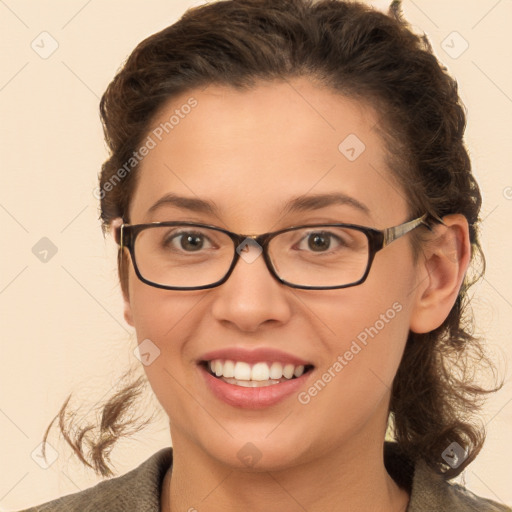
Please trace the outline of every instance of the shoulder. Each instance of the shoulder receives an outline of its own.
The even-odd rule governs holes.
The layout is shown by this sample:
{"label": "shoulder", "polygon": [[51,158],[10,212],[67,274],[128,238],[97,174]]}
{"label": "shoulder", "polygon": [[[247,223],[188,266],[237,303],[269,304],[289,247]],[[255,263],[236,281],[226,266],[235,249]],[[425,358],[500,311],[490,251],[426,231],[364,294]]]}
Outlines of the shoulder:
{"label": "shoulder", "polygon": [[498,512],[512,512],[512,508],[492,500],[480,497],[471,492],[464,487],[446,480],[427,465],[423,460],[419,460],[414,463],[402,454],[396,442],[386,442],[384,448],[384,459],[387,471],[399,486],[407,490],[411,496],[407,512]]}
{"label": "shoulder", "polygon": [[131,511],[160,512],[160,498],[162,482],[167,470],[172,463],[172,448],[164,448],[154,454],[136,468],[121,476],[103,481],[90,488],[18,512],[127,512]]}
{"label": "shoulder", "polygon": [[512,512],[512,508],[492,500],[480,497],[476,495],[461,485],[449,482],[429,468],[425,462],[419,461],[415,466],[411,496],[408,512],[421,512],[435,510],[441,512],[450,512],[455,510],[459,512]]}

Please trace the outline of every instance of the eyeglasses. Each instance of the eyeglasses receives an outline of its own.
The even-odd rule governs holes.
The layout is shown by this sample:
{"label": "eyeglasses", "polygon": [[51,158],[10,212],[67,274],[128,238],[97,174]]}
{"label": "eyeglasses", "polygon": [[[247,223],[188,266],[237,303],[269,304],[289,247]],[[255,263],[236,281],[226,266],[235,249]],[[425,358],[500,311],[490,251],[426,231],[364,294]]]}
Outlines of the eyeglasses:
{"label": "eyeglasses", "polygon": [[196,290],[216,287],[226,282],[240,258],[251,264],[262,252],[268,269],[273,277],[282,284],[295,288],[317,290],[339,289],[358,285],[366,280],[376,253],[394,241],[421,225],[429,226],[425,223],[428,213],[420,217],[402,224],[382,230],[351,224],[316,224],[296,226],[259,235],[241,235],[213,226],[188,222],[160,222],[133,225],[123,224],[117,229],[116,236],[121,249],[125,247],[129,250],[136,274],[141,281],[154,287],[171,290]]}

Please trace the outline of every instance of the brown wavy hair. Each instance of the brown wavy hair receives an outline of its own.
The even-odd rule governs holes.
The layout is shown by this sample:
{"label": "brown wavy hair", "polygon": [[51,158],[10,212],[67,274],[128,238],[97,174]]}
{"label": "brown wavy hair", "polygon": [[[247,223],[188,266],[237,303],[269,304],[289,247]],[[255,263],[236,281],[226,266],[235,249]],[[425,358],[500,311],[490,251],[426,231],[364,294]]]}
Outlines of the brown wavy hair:
{"label": "brown wavy hair", "polygon": [[[495,376],[495,368],[474,333],[467,290],[484,272],[485,262],[477,236],[481,198],[463,139],[466,121],[456,82],[435,57],[426,36],[414,34],[400,12],[400,3],[393,1],[387,15],[361,3],[336,0],[224,0],[189,9],[176,23],[142,41],[132,52],[101,98],[100,111],[110,155],[103,165],[99,178],[102,226],[105,233],[113,219],[119,216],[129,223],[128,210],[137,177],[137,165],[120,175],[120,171],[150,132],[152,123],[164,104],[178,94],[215,83],[247,91],[262,81],[306,77],[347,97],[372,105],[380,115],[379,131],[388,150],[388,164],[406,193],[412,217],[427,212],[437,218],[460,212],[468,219],[473,261],[453,308],[442,325],[428,334],[409,334],[402,360],[393,384],[389,413],[392,435],[402,453],[412,461],[421,459],[447,479],[457,476],[479,453],[485,438],[484,426],[475,418],[485,394],[500,388],[484,389],[473,381],[475,367],[487,366]],[[136,399],[141,397],[146,382],[141,375],[113,395],[102,407],[101,425],[66,425],[68,398],[44,435],[44,442],[57,416],[61,433],[82,462],[104,476],[114,475],[107,463],[109,453],[116,441],[147,424],[131,417]],[[446,463],[441,454],[453,441],[465,448],[468,457],[455,469]],[[122,291],[127,294],[126,255],[119,251],[118,266]],[[413,237],[416,249],[422,241]]]}

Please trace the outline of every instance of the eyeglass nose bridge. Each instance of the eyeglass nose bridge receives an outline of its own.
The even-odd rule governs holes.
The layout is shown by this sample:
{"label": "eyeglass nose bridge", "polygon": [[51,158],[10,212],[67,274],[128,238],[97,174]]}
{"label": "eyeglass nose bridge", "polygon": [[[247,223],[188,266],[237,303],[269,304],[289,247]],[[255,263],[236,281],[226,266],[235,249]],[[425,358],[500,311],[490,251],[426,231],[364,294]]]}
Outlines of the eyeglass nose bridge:
{"label": "eyeglass nose bridge", "polygon": [[[269,242],[275,235],[272,233],[267,233],[258,235],[254,234],[241,235],[234,233],[229,233],[235,244],[235,254],[229,270],[220,284],[226,282],[234,270],[240,259],[244,260],[245,263],[251,264],[262,254],[267,268],[273,278],[282,284],[286,284],[286,281],[280,278],[271,260],[268,250]],[[249,261],[242,255],[243,249],[239,251],[239,247],[244,244],[247,240],[251,240],[261,248],[261,249],[255,258]],[[248,243],[247,246],[252,245]]]}

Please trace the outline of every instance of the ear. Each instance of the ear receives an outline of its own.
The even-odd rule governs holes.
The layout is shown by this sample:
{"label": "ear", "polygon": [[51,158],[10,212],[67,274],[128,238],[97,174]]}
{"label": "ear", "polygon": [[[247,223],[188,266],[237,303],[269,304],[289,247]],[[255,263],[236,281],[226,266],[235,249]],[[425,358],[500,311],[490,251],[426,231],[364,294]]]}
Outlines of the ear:
{"label": "ear", "polygon": [[124,316],[125,320],[130,326],[134,327],[133,315],[132,313],[131,306],[128,293],[123,293],[124,312]]}
{"label": "ear", "polygon": [[[122,279],[122,272],[118,272],[121,282],[121,288],[123,296],[123,311],[125,320],[130,326],[134,326],[133,316],[130,302],[129,298],[128,283],[128,278],[124,283]],[[119,217],[112,220],[110,227],[110,231],[111,235],[116,242],[116,243],[120,244],[120,232],[119,228],[123,223],[123,219]],[[121,253],[118,258],[118,265],[127,264],[127,258],[124,258],[125,254]],[[119,251],[126,251],[120,248]]]}
{"label": "ear", "polygon": [[417,264],[419,272],[414,304],[411,316],[410,330],[416,333],[424,333],[432,331],[441,325],[447,317],[456,300],[471,258],[471,246],[469,238],[469,227],[466,218],[460,214],[454,214],[443,217],[444,224],[439,224],[435,226],[425,246]]}

